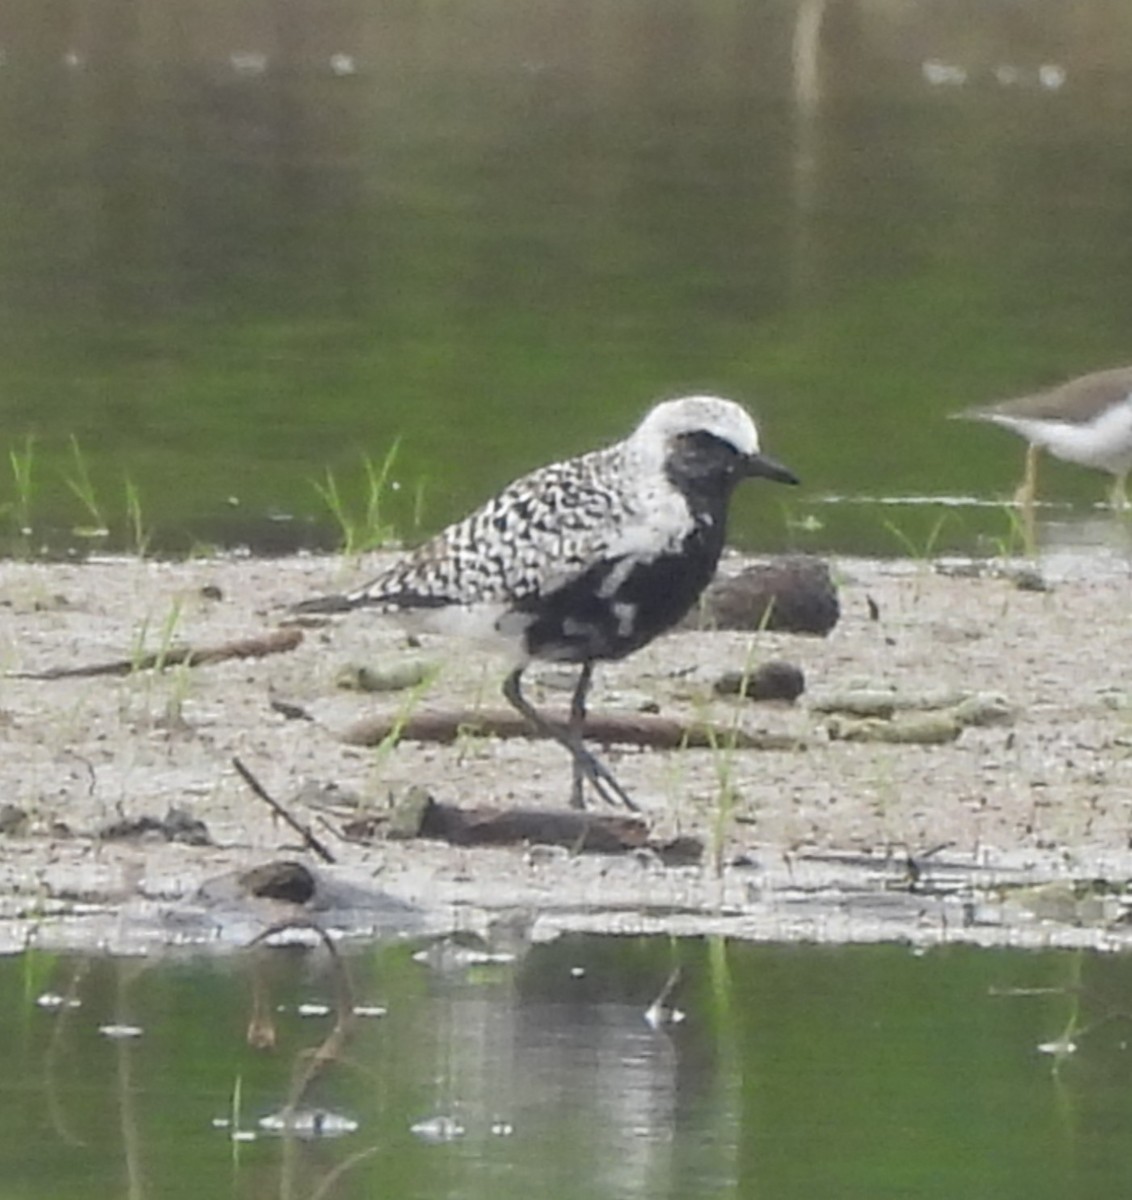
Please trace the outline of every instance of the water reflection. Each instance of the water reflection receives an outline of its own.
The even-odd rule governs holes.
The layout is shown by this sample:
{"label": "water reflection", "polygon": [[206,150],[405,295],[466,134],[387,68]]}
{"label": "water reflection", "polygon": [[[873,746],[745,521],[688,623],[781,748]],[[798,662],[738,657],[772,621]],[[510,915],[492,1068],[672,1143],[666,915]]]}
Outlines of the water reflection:
{"label": "water reflection", "polygon": [[[406,946],[380,948],[348,960],[356,996],[382,1003],[386,1015],[355,1020],[346,1039],[327,1052],[339,1025],[338,983],[323,953],[275,949],[256,969],[246,956],[223,962],[76,961],[32,955],[0,961],[11,1071],[1,1095],[0,1146],[8,1185],[28,1197],[82,1194],[284,1196],[528,1197],[535,1189],[557,1197],[872,1197],[889,1188],[907,1194],[1124,1197],[1130,1163],[1127,1043],[1129,964],[1118,956],[941,949],[918,955],[900,947],[805,947],[580,937],[534,948],[520,964],[442,973],[413,960]],[[678,998],[688,1020],[657,1030],[642,1015],[675,958],[683,968]],[[272,1052],[251,1048],[243,1037],[257,968],[277,1035]],[[95,1031],[110,1021],[137,1024],[142,1036],[109,1042]],[[30,1000],[46,989],[81,1002],[38,1007]],[[302,1017],[297,1006],[317,1000],[330,1012]]]}

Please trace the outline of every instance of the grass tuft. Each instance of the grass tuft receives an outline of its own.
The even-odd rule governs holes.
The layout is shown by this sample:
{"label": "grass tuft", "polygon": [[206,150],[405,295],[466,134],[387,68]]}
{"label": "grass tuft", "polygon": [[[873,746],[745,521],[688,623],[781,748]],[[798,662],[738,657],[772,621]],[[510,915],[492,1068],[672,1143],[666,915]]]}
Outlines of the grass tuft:
{"label": "grass tuft", "polygon": [[15,489],[15,501],[10,505],[15,532],[22,537],[28,537],[31,533],[31,503],[33,491],[34,437],[31,433],[25,436],[23,451],[14,448],[9,451],[9,458]]}
{"label": "grass tuft", "polygon": [[144,523],[140,493],[133,481],[127,476],[124,483],[126,512],[127,536],[131,552],[139,558],[145,558],[148,551],[151,535]]}
{"label": "grass tuft", "polygon": [[64,481],[69,489],[79,500],[86,514],[86,522],[73,528],[73,532],[76,536],[93,539],[106,537],[110,531],[102,509],[98,502],[85,457],[76,436],[72,433],[69,438],[72,461],[72,473],[64,473]]}
{"label": "grass tuft", "polygon": [[383,516],[389,490],[394,486],[390,475],[399,450],[400,440],[396,439],[380,462],[376,462],[367,454],[362,455],[364,491],[360,510],[356,510],[349,502],[343,492],[334,473],[327,468],[325,482],[314,481],[313,485],[338,525],[342,542],[342,552],[349,557],[356,557],[369,551],[387,546],[395,540],[395,527]]}

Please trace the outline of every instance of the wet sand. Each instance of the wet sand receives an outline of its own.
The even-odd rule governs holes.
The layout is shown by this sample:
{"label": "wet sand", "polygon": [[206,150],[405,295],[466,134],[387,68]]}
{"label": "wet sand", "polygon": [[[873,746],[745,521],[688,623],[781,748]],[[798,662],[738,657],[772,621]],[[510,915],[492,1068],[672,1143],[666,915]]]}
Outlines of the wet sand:
{"label": "wet sand", "polygon": [[[206,646],[270,633],[296,600],[349,585],[370,572],[335,559],[302,557],[284,560],[220,559],[177,564],[121,559],[79,565],[0,562],[0,801],[24,812],[0,838],[0,950],[45,946],[151,951],[173,941],[236,944],[246,928],[171,931],[168,915],[197,908],[197,888],[213,877],[301,853],[294,834],[251,794],[230,763],[236,755],[330,847],[337,861],[326,877],[385,892],[420,909],[422,928],[481,928],[502,911],[527,910],[540,937],[566,928],[832,940],[972,941],[987,944],[1125,946],[1123,882],[1131,876],[1132,691],[1127,569],[1110,561],[1045,563],[1046,591],[1020,587],[1012,574],[914,562],[837,561],[843,619],[828,638],[696,632],[672,633],[627,661],[598,667],[592,701],[595,710],[652,712],[789,735],[788,750],[609,750],[605,756],[660,838],[693,834],[706,844],[701,866],[667,867],[647,850],[611,858],[546,847],[460,848],[423,840],[350,843],[337,835],[355,805],[380,811],[413,783],[452,805],[562,806],[568,798],[571,765],[560,747],[545,742],[464,736],[451,746],[400,743],[375,750],[345,744],[341,732],[366,714],[430,707],[497,706],[506,663],[491,652],[433,637],[409,647],[403,628],[365,612],[306,628],[298,648],[266,657],[88,678],[21,679],[10,674],[134,657],[175,644]],[[939,732],[940,705],[974,697],[985,716],[942,743],[855,741],[857,717],[817,710],[826,699],[891,691],[900,719]],[[725,669],[786,658],[804,669],[808,690],[793,706],[715,697],[711,685]],[[97,833],[118,818],[163,817],[172,805],[203,821],[215,845],[200,847],[146,839],[108,842]],[[425,658],[442,669],[427,691],[365,694],[338,686],[344,666],[398,663]],[[561,669],[531,668],[531,698],[559,706],[569,697]],[[284,716],[273,700],[311,717]]]}

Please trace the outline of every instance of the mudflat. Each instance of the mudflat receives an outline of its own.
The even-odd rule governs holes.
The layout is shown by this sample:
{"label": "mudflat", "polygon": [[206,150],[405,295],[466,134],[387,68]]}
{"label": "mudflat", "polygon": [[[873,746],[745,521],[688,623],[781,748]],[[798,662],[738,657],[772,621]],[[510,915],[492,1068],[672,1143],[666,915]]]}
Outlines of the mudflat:
{"label": "mudflat", "polygon": [[[778,938],[948,940],[993,944],[1126,946],[1125,881],[1132,876],[1132,634],[1127,566],[1112,561],[1047,564],[1040,575],[981,564],[849,560],[834,562],[843,617],[828,638],[680,630],[625,661],[598,666],[591,705],[597,712],[654,714],[767,736],[772,749],[733,749],[726,735],[703,749],[604,748],[604,758],[640,806],[654,838],[699,838],[703,860],[674,867],[647,849],[614,856],[521,844],[488,848],[381,836],[390,806],[415,784],[446,805],[562,808],[569,797],[570,759],[552,742],[464,733],[445,745],[392,736],[376,748],[352,744],[342,736],[362,717],[498,707],[506,662],[488,649],[434,637],[411,638],[396,622],[363,612],[297,626],[288,622],[291,603],[359,582],[377,566],[309,556],[274,560],[232,557],[173,563],[127,559],[65,564],[0,562],[0,950],[36,945],[152,951],[177,942],[231,944],[222,926],[169,925],[169,914],[201,907],[201,884],[278,859],[309,860],[323,876],[404,902],[427,929],[482,928],[504,913],[527,912],[541,935],[571,928]],[[756,703],[713,691],[722,674],[782,659],[803,669],[807,689],[795,703]],[[331,851],[335,864],[319,864],[232,767],[235,756]],[[567,703],[570,672],[538,666],[529,671],[531,698],[556,709]],[[268,638],[268,653],[169,665],[177,650],[223,647]],[[204,825],[207,845],[167,840],[162,824],[171,808]],[[361,667],[404,687],[375,692],[342,685]],[[28,675],[119,661],[120,673],[33,678]],[[362,842],[340,836],[358,813],[376,816],[374,837]]]}

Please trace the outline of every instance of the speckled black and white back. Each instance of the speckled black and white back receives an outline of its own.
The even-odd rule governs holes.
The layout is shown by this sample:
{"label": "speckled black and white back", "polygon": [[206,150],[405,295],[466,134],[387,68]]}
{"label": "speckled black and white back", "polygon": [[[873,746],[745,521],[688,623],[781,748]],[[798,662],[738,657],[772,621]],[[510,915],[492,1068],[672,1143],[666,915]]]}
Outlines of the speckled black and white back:
{"label": "speckled black and white back", "polygon": [[715,397],[693,396],[657,404],[628,438],[615,445],[537,469],[513,482],[480,509],[447,528],[345,599],[348,605],[416,611],[438,630],[505,639],[520,659],[539,657],[575,661],[622,657],[683,616],[714,571],[722,546],[727,503],[733,480],[721,480],[719,496],[703,500],[684,485],[672,462],[679,440],[702,436],[744,460],[759,453],[758,433],[749,415],[736,403]]}

